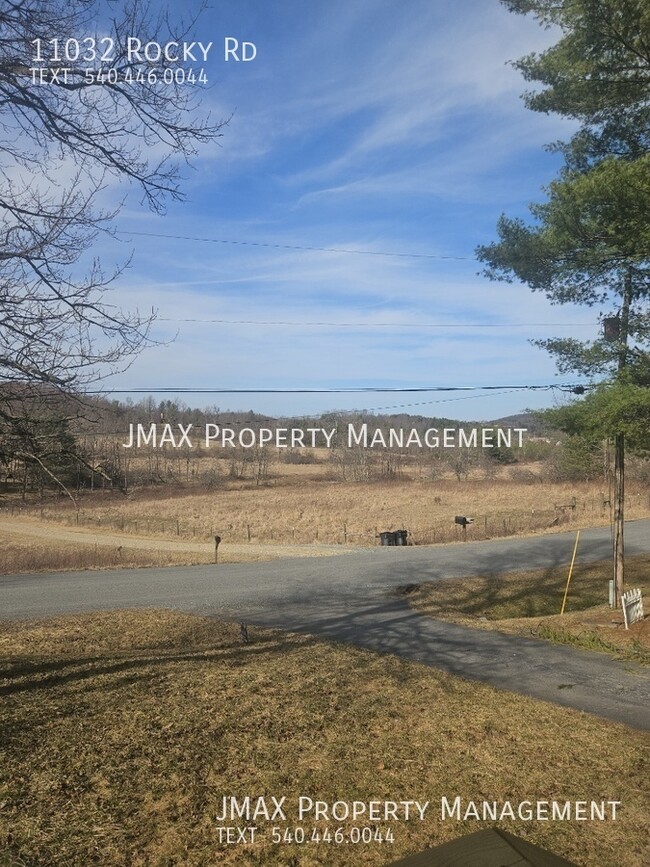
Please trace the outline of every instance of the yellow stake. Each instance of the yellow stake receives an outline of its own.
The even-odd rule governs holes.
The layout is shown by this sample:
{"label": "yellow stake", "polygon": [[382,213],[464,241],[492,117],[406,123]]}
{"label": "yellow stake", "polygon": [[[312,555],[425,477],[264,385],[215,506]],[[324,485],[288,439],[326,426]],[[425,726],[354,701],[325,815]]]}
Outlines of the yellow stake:
{"label": "yellow stake", "polygon": [[565,607],[568,591],[573,569],[577,551],[580,534],[579,529],[577,532],[576,539],[571,562],[566,586],[561,610],[560,615],[564,614]]}

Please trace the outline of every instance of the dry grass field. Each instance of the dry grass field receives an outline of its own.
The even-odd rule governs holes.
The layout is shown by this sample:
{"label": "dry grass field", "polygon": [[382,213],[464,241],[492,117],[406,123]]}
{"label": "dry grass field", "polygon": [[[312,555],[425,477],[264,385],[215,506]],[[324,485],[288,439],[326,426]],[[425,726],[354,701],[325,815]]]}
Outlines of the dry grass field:
{"label": "dry grass field", "polygon": [[[302,470],[263,486],[233,484],[207,492],[203,489],[162,487],[138,489],[126,497],[116,492],[97,492],[81,497],[78,511],[68,499],[20,508],[14,505],[15,513],[67,526],[173,539],[210,540],[216,533],[226,542],[253,542],[295,544],[323,543],[327,544],[376,545],[379,531],[408,529],[411,544],[428,544],[461,540],[464,532],[453,522],[456,515],[472,516],[474,523],[467,529],[467,539],[482,539],[608,524],[611,516],[607,496],[597,484],[523,484],[507,478],[493,479],[361,483],[322,481],[307,478],[312,467],[290,467]],[[650,493],[645,486],[629,484],[625,516],[630,519],[650,516]],[[12,510],[5,506],[4,515]]]}
{"label": "dry grass field", "polygon": [[[473,576],[460,580],[443,580],[406,588],[408,599],[413,607],[436,618],[478,628],[497,630],[509,634],[531,636],[590,649],[608,652],[615,656],[650,664],[650,615],[625,630],[621,610],[612,610],[601,601],[607,596],[607,582],[611,577],[612,563],[602,562],[576,565],[570,581],[564,615],[560,614],[568,577],[568,567],[515,572],[510,574]],[[640,588],[647,602],[650,591],[650,554],[626,558],[625,572],[627,588]]]}
{"label": "dry grass field", "polygon": [[[30,533],[9,532],[0,528],[0,574],[11,574],[23,572],[56,571],[109,568],[184,565],[194,562],[209,562],[210,553],[201,554],[189,551],[176,552],[155,550],[143,541],[141,548],[128,548],[124,546],[99,544],[84,538],[74,541],[65,541],[57,538],[49,526],[51,538],[36,537]],[[22,521],[19,526],[23,529],[30,529]]]}
{"label": "dry grass field", "polygon": [[[215,562],[215,547],[213,542],[155,538],[63,527],[58,525],[19,518],[0,519],[0,575],[27,572],[206,564]],[[312,545],[247,544],[225,543],[218,548],[218,563],[265,561],[288,557],[320,556],[343,553],[350,549],[339,547]]]}
{"label": "dry grass field", "polygon": [[[179,613],[138,611],[60,618],[48,621],[0,624],[1,681],[0,824],[0,864],[63,867],[192,867],[272,865],[298,867],[385,865],[388,861],[487,826],[476,820],[440,819],[440,798],[477,800],[621,800],[617,821],[502,821],[500,825],[585,867],[641,867],[649,862],[647,830],[647,736],[623,726],[443,674],[417,664],[299,636],[253,630],[250,644],[241,646],[237,627]],[[228,846],[218,841],[218,816],[224,796],[286,796],[290,806],[300,794],[327,800],[412,799],[431,802],[424,821],[391,822],[394,843],[340,844],[308,841],[313,831],[324,833],[324,822],[303,822],[308,842],[272,843],[272,824],[293,829],[297,823],[291,805],[287,823],[260,822],[257,843]],[[332,836],[338,826],[351,833],[350,821],[331,823]]]}

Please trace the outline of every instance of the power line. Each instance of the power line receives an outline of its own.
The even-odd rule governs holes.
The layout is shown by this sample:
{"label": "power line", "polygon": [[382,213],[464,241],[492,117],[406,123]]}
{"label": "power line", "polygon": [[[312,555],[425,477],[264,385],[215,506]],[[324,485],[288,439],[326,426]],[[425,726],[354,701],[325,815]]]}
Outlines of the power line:
{"label": "power line", "polygon": [[160,387],[143,388],[139,387],[114,389],[90,390],[85,393],[91,395],[114,394],[341,394],[364,393],[424,393],[447,392],[486,391],[552,390],[556,389],[578,393],[583,393],[586,386],[579,384],[554,384],[541,385],[505,385],[483,386],[442,386],[420,387],[374,387],[362,386],[342,388],[208,388]]}
{"label": "power line", "polygon": [[238,245],[277,249],[283,249],[357,255],[444,260],[475,261],[475,257],[469,256],[439,255],[435,254],[374,251],[369,250],[333,248],[317,246],[248,241],[232,239],[209,238],[149,232],[119,230],[116,234],[140,236],[207,243]]}
{"label": "power line", "polygon": [[[488,395],[481,394],[477,395],[468,395],[460,397],[439,399],[431,401],[427,401],[380,407],[372,407],[359,410],[357,412],[380,412],[388,410],[399,409],[428,406],[451,402],[479,399],[483,399]],[[498,392],[491,392],[489,397],[499,396],[516,393],[514,390],[506,390]]]}
{"label": "power line", "polygon": [[[329,413],[342,412],[347,414],[384,412],[390,410],[429,406],[437,404],[486,398],[487,394],[475,394],[457,397],[387,406],[325,411],[317,415],[313,413],[306,415],[302,414],[287,416],[267,416],[258,413],[261,417],[272,418],[274,422],[317,419]],[[575,394],[583,394],[586,389],[584,385],[555,384],[540,386],[515,386],[511,387],[489,386],[476,387],[470,390],[490,390],[490,397],[512,394],[523,389],[534,390],[540,389],[547,390],[558,390]],[[115,394],[126,393],[120,389],[108,392],[87,392],[87,394]],[[459,390],[458,387],[437,387],[437,391],[448,391]],[[247,424],[245,421],[229,419],[226,424]],[[186,393],[191,390],[169,390],[170,393]],[[230,389],[229,393],[247,393]],[[156,390],[150,389],[141,391],[149,393]],[[223,393],[224,389],[217,392],[209,391],[209,393]],[[118,436],[121,431],[110,432]],[[503,388],[506,390],[496,391],[492,389]],[[131,390],[132,394],[140,390]],[[204,389],[199,393],[206,393]],[[161,389],[156,392],[161,394]],[[227,414],[233,410],[227,410]]]}
{"label": "power line", "polygon": [[579,327],[593,327],[594,323],[552,323],[548,322],[536,323],[385,323],[306,321],[302,322],[279,320],[246,320],[191,318],[157,317],[155,321],[162,322],[214,324],[280,326],[315,327],[368,328],[503,328],[566,327],[570,328]]}

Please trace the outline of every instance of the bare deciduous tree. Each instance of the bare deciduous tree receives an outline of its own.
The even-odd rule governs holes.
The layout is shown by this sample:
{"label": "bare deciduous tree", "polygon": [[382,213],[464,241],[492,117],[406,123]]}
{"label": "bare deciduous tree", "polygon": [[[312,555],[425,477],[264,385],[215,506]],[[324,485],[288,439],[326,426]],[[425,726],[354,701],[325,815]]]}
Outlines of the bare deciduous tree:
{"label": "bare deciduous tree", "polygon": [[[152,314],[126,313],[110,303],[106,294],[122,269],[112,267],[107,273],[91,253],[99,233],[111,232],[119,208],[102,208],[99,201],[107,184],[125,181],[138,188],[148,206],[160,213],[169,199],[182,199],[180,167],[195,154],[198,145],[218,138],[222,125],[198,114],[197,89],[162,73],[176,65],[164,59],[142,71],[142,64],[127,55],[127,39],[134,34],[143,42],[181,42],[197,21],[173,25],[166,13],[152,15],[149,5],[139,0],[116,0],[107,4],[92,0],[4,0],[0,12],[0,459],[5,464],[16,457],[63,486],[61,469],[75,444],[67,434],[67,421],[80,411],[83,388],[130,362],[148,341]],[[34,75],[35,53],[46,54],[54,37],[107,38],[113,47],[110,58],[101,64],[103,79],[87,75],[88,61],[66,62],[66,76],[49,75],[49,66],[62,65],[44,58],[39,65],[46,73]]]}

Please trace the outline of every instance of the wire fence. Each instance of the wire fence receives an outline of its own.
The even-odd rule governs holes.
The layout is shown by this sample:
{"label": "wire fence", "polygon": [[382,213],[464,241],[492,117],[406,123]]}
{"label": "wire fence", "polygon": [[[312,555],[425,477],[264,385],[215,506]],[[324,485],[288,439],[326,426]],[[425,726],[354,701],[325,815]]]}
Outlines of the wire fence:
{"label": "wire fence", "polygon": [[[567,502],[555,503],[547,508],[531,510],[516,509],[472,515],[470,524],[456,523],[454,514],[425,523],[415,523],[397,518],[382,525],[361,524],[358,520],[329,520],[327,524],[318,522],[287,523],[285,515],[283,524],[242,519],[218,523],[206,516],[190,521],[175,517],[106,515],[94,510],[64,510],[43,506],[14,504],[3,507],[0,511],[5,516],[19,516],[74,528],[142,537],[213,542],[216,534],[224,543],[327,544],[361,546],[379,545],[381,533],[406,530],[409,545],[427,545],[460,541],[483,540],[529,534],[593,520],[604,521],[609,519],[609,500],[596,498],[578,500],[574,497]],[[640,496],[626,498],[626,507],[645,505]]]}

